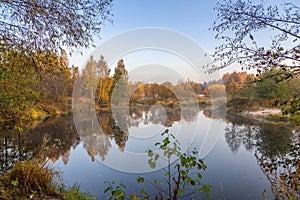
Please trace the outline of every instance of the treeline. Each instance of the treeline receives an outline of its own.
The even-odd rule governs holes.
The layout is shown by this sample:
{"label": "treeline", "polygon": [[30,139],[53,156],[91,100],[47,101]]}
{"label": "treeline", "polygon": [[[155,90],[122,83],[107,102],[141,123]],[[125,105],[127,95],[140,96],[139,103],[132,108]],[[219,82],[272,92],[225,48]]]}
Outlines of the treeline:
{"label": "treeline", "polygon": [[300,95],[300,77],[296,76],[292,76],[288,79],[286,74],[291,72],[276,68],[273,69],[262,72],[256,75],[252,74],[248,74],[245,72],[238,72],[228,73],[224,74],[220,80],[209,86],[207,92],[216,97],[222,95],[222,89],[225,89],[226,93],[227,101],[229,106],[233,106],[239,109],[239,110],[249,108],[253,109],[263,107],[277,107],[282,108],[283,114],[295,114],[299,113],[300,103],[299,99]]}
{"label": "treeline", "polygon": [[119,60],[113,74],[112,74],[103,56],[101,55],[98,61],[92,55],[90,58],[78,79],[83,87],[81,91],[81,96],[94,99],[98,106],[109,106],[110,103],[119,105],[130,102],[131,104],[144,103],[142,104],[153,103],[159,101],[168,101],[177,102],[180,100],[188,100],[193,98],[197,95],[203,94],[203,92],[205,85],[194,81],[179,81],[176,85],[170,82],[158,83],[146,83],[141,81],[135,82],[129,81],[127,70],[123,59]]}

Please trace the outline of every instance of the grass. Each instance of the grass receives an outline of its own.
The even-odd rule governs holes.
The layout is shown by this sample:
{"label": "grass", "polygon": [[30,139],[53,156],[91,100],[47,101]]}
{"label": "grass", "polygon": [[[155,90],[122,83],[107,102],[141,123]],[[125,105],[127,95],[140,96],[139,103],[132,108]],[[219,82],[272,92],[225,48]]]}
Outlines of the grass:
{"label": "grass", "polygon": [[0,199],[7,200],[16,199],[14,200],[33,199],[44,199],[42,200],[50,199],[61,200],[65,199],[70,200],[91,200],[95,198],[88,194],[81,192],[78,184],[68,188],[59,182],[54,180],[58,180],[60,173],[56,171],[51,167],[45,163],[39,162],[36,160],[26,160],[24,161],[17,161],[13,168],[5,174],[0,176]]}
{"label": "grass", "polygon": [[270,115],[265,117],[267,120],[276,122],[280,123],[279,122],[287,123],[292,127],[296,129],[296,131],[300,131],[300,116],[299,114],[291,115],[287,115],[278,114],[274,115]]}
{"label": "grass", "polygon": [[78,184],[74,184],[74,185],[66,189],[63,189],[62,192],[61,192],[65,199],[70,200],[93,200],[97,198],[95,197],[94,197],[87,193],[80,191],[80,185]]}

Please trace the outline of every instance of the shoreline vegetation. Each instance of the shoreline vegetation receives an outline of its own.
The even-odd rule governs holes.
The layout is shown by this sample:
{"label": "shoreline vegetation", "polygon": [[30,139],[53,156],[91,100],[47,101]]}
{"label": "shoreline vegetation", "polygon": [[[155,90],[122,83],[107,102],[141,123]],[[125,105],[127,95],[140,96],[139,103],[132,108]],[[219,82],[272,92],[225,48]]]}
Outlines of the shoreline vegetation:
{"label": "shoreline vegetation", "polygon": [[[239,107],[233,106],[231,102],[226,103],[226,100],[223,98],[213,99],[213,100],[208,97],[202,96],[201,97],[197,97],[197,101],[184,101],[179,103],[178,101],[168,100],[147,101],[143,102],[142,101],[129,104],[129,109],[140,108],[149,108],[152,106],[162,106],[168,109],[177,108],[180,106],[188,106],[197,102],[200,110],[205,110],[210,111],[214,109],[219,109],[219,107],[226,106],[226,115],[235,115],[240,116],[254,120],[267,122],[274,123],[283,123],[291,125],[297,128],[300,124],[300,117],[297,115],[284,115],[281,107],[277,106],[275,107],[271,105],[271,100],[268,105],[265,101],[263,104],[265,106],[250,105],[246,106],[241,104]],[[43,110],[39,110],[33,112],[31,128],[41,123],[49,118],[63,116],[72,114],[72,110],[70,109],[62,111],[57,109],[50,113]],[[100,106],[95,103],[95,111],[97,112],[106,111],[112,109],[110,104]],[[125,106],[119,106],[115,108],[128,108]]]}

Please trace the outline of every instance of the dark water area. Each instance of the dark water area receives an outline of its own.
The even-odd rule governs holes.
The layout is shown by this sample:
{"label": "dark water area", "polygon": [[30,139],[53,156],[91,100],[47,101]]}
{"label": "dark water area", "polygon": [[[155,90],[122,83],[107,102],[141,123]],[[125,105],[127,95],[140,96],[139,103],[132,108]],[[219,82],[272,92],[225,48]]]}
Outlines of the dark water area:
{"label": "dark water area", "polygon": [[[260,158],[272,158],[284,154],[283,149],[299,139],[297,133],[289,127],[282,125],[244,118],[240,116],[228,116],[219,118],[208,110],[195,110],[186,108],[185,113],[179,108],[166,108],[158,106],[150,109],[140,109],[120,110],[116,112],[104,111],[97,113],[95,120],[88,117],[89,113],[84,113],[78,118],[74,120],[72,115],[59,117],[46,120],[33,129],[21,134],[8,132],[1,133],[0,170],[4,172],[12,167],[16,161],[39,156],[49,159],[54,168],[62,172],[62,177],[67,185],[80,184],[82,190],[86,191],[96,196],[100,199],[105,199],[104,190],[107,185],[105,181],[123,182],[127,186],[126,191],[132,193],[142,187],[134,180],[139,176],[143,176],[146,180],[163,179],[164,169],[153,170],[148,166],[146,150],[150,148],[156,150],[154,144],[162,139],[160,134],[168,127],[179,141],[184,151],[193,148],[197,148],[200,158],[203,158],[207,167],[203,175],[202,183],[212,185],[212,199],[242,199],[246,200],[261,199],[265,196],[273,200],[276,190],[270,174],[261,166]],[[195,199],[205,198],[196,194]],[[166,166],[162,163],[161,169]],[[130,114],[121,114],[127,112]]]}

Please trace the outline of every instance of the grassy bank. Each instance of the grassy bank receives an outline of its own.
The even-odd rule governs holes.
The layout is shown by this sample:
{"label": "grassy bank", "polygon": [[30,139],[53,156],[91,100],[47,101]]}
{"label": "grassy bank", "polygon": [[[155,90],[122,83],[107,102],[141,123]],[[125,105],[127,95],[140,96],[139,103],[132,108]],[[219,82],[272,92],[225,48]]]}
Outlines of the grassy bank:
{"label": "grassy bank", "polygon": [[55,200],[61,200],[65,199],[70,200],[85,200],[94,199],[91,195],[81,192],[79,186],[66,187],[59,178],[61,174],[57,171],[56,171],[46,163],[42,163],[35,160],[27,160],[23,161],[17,161],[13,168],[5,174],[0,176],[0,199],[6,200],[17,199],[15,200],[32,199],[40,199],[44,200],[48,199]]}

